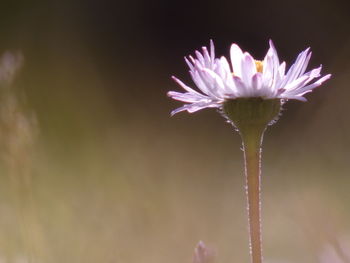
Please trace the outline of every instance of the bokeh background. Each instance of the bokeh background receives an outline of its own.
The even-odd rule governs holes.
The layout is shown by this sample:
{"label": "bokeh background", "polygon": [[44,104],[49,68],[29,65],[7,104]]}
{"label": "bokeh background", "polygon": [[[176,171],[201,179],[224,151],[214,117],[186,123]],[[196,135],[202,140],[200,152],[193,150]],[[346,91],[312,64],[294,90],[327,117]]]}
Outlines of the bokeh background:
{"label": "bokeh background", "polygon": [[350,200],[349,187],[350,107],[349,100],[350,58],[349,15],[346,1],[335,0],[251,1],[221,0],[215,1],[123,1],[119,0],[35,1],[16,0],[2,2],[0,14],[0,51],[21,52],[23,66],[12,83],[1,90],[1,111],[0,220],[0,262],[65,262],[69,263],[110,262],[124,263],[191,262],[194,247],[200,239],[217,252],[217,262],[249,262],[242,155],[240,137],[215,110],[205,110],[192,115],[183,113],[170,118],[169,112],[181,104],[166,97],[166,91],[180,89],[169,77],[175,75],[190,84],[190,78],[183,57],[208,44],[210,39],[215,40],[217,55],[228,55],[230,44],[234,41],[257,58],[263,58],[268,48],[268,40],[273,39],[281,58],[290,65],[301,50],[311,45],[313,56],[310,66],[324,65],[323,73],[333,73],[332,79],[309,95],[307,103],[290,101],[285,106],[282,118],[265,134],[263,158],[263,215],[264,253],[266,262],[331,263],[350,262]]}

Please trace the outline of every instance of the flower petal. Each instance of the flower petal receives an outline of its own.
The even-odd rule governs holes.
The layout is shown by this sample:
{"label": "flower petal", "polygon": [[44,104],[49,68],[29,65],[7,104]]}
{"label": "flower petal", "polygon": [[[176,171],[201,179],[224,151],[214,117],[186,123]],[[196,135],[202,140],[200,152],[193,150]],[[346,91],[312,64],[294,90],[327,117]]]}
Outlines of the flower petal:
{"label": "flower petal", "polygon": [[279,65],[280,64],[279,61],[278,54],[276,49],[274,45],[272,40],[269,40],[270,49],[269,51],[271,52],[274,62],[275,65]]}
{"label": "flower petal", "polygon": [[237,89],[236,88],[233,79],[230,67],[228,62],[226,58],[225,57],[221,57],[216,63],[217,67],[215,71],[223,80],[224,85],[226,94],[229,93],[235,93]]}
{"label": "flower petal", "polygon": [[189,92],[194,94],[201,95],[200,93],[194,90],[193,89],[186,85],[180,80],[174,76],[172,76],[172,79],[176,82],[185,90]]}
{"label": "flower petal", "polygon": [[245,83],[246,87],[251,87],[252,83],[252,79],[253,75],[257,73],[257,71],[254,59],[252,57],[249,53],[244,53],[243,59],[241,60],[242,72],[242,81]]}
{"label": "flower petal", "polygon": [[215,108],[220,107],[220,104],[213,102],[209,102],[205,103],[199,102],[200,103],[186,104],[181,107],[176,109],[171,112],[171,116],[172,116],[182,111],[186,111],[185,110],[190,113],[193,113],[202,109],[207,108]]}
{"label": "flower petal", "polygon": [[206,47],[202,47],[204,59],[204,66],[212,69],[214,65],[211,60],[211,56],[210,58],[208,51]]}
{"label": "flower petal", "polygon": [[207,85],[208,89],[218,98],[222,97],[225,91],[225,87],[223,81],[221,77],[213,71],[209,69],[205,68],[204,67],[200,74],[204,77],[201,79],[203,79]]}
{"label": "flower petal", "polygon": [[235,95],[237,96],[235,97],[242,97],[247,98],[245,97],[250,97],[250,91],[246,86],[242,79],[236,76],[233,76],[234,83],[237,90]]}
{"label": "flower petal", "polygon": [[286,92],[289,92],[295,90],[301,87],[305,86],[306,82],[309,80],[309,76],[305,76],[305,75],[295,80],[284,87],[284,90],[285,88]]}
{"label": "flower petal", "polygon": [[254,93],[258,94],[258,91],[261,90],[262,86],[262,74],[259,72],[255,74],[252,78],[252,88],[254,92]]}
{"label": "flower petal", "polygon": [[201,96],[196,95],[198,94],[186,93],[181,93],[173,91],[170,91],[166,94],[173,99],[185,102],[192,103],[202,101],[206,101],[210,100],[210,98],[206,96],[201,95]]}
{"label": "flower petal", "polygon": [[231,45],[230,54],[231,62],[234,75],[240,77],[242,76],[241,67],[241,61],[243,57],[243,53],[239,46],[235,44],[233,44]]}
{"label": "flower petal", "polygon": [[309,49],[309,48],[299,54],[295,62],[290,68],[288,71],[284,80],[281,84],[281,86],[286,85],[291,82],[298,78],[303,70],[307,67],[307,64],[304,62],[307,61],[307,60]]}
{"label": "flower petal", "polygon": [[279,82],[284,78],[285,74],[286,63],[284,62],[283,62],[279,65],[277,78],[276,80],[277,84]]}
{"label": "flower petal", "polygon": [[210,40],[210,56],[212,61],[216,60],[215,59],[215,49],[213,40]]}
{"label": "flower petal", "polygon": [[331,76],[331,74],[328,74],[319,79],[315,82],[309,85],[304,86],[298,89],[297,89],[290,91],[286,91],[285,93],[287,96],[292,95],[304,95],[306,93],[311,91],[315,88],[321,85],[324,81],[328,80]]}
{"label": "flower petal", "polygon": [[280,96],[280,98],[285,99],[293,99],[305,102],[307,101],[307,99],[301,96],[297,95],[284,95]]}
{"label": "flower petal", "polygon": [[273,40],[269,40],[270,49],[269,49],[268,53],[270,52],[272,58],[273,70],[273,87],[276,82],[278,77],[278,75],[279,71],[278,70],[280,65],[278,55],[274,45],[272,41]]}
{"label": "flower petal", "polygon": [[193,70],[194,72],[194,66],[186,57],[184,58],[186,63],[192,72]]}

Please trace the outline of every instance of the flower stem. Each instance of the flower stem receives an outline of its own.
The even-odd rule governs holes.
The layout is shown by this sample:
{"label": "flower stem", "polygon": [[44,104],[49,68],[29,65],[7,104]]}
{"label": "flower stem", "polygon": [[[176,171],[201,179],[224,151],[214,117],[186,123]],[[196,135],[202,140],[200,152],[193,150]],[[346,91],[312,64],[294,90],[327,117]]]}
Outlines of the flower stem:
{"label": "flower stem", "polygon": [[251,263],[262,263],[262,249],[261,226],[261,169],[260,165],[261,159],[261,145],[264,132],[267,126],[278,117],[281,110],[281,99],[244,98],[228,100],[224,103],[223,108],[224,116],[228,118],[239,132],[241,136],[243,144],[245,164],[246,190],[248,204],[247,208],[248,214]]}
{"label": "flower stem", "polygon": [[262,263],[262,248],[261,225],[261,145],[265,128],[259,127],[252,127],[245,129],[241,129],[240,131],[243,143],[245,165],[246,187],[248,219],[249,229],[251,263]]}

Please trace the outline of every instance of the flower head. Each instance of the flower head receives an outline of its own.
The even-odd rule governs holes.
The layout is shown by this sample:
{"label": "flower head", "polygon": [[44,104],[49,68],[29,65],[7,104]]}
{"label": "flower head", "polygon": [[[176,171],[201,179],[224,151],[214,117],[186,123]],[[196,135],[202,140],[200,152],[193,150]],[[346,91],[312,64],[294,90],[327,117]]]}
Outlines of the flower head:
{"label": "flower head", "polygon": [[175,77],[172,78],[187,92],[168,91],[168,96],[172,98],[186,103],[185,105],[171,112],[172,115],[185,110],[192,113],[205,108],[217,108],[222,109],[224,102],[241,98],[283,99],[294,99],[302,101],[306,101],[303,95],[310,92],[332,76],[329,74],[321,77],[322,65],[307,72],[306,71],[311,55],[309,48],[300,53],[292,66],[285,72],[286,66],[285,62],[280,63],[276,50],[271,40],[269,49],[263,61],[255,60],[248,52],[243,52],[238,45],[232,44],[230,51],[230,64],[225,57],[216,58],[215,54],[213,41],[210,41],[210,51],[205,47],[202,48],[202,52],[196,51],[196,58],[189,56],[185,60],[190,69],[192,79],[199,91],[194,90]]}

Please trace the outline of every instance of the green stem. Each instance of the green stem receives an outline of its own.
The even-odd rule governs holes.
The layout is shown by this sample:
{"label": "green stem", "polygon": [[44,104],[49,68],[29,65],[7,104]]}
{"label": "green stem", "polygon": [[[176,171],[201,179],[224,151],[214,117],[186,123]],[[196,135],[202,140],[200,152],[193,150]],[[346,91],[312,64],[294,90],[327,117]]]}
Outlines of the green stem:
{"label": "green stem", "polygon": [[250,127],[249,128],[240,130],[243,143],[245,166],[246,186],[248,218],[249,230],[251,263],[262,263],[262,248],[261,225],[261,145],[265,128],[266,127]]}
{"label": "green stem", "polygon": [[249,224],[250,251],[252,263],[262,263],[262,254],[261,221],[261,169],[260,165],[261,157],[261,145],[264,132],[268,124],[277,118],[281,109],[281,99],[265,99],[258,97],[254,98],[242,98],[224,101],[223,109],[224,115],[230,120],[238,130],[242,138],[245,162],[246,190],[248,204],[247,208],[248,212]]}

